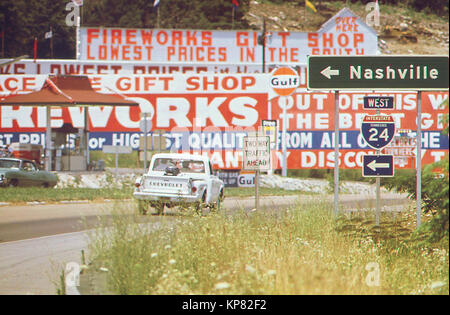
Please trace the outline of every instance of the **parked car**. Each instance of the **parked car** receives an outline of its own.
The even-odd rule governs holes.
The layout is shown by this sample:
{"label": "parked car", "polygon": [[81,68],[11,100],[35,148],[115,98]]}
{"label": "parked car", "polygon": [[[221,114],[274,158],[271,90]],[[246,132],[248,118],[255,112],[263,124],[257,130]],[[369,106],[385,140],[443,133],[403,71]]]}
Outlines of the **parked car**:
{"label": "parked car", "polygon": [[57,183],[57,176],[51,172],[40,170],[36,165],[34,161],[24,159],[10,158],[0,158],[0,187],[34,186],[49,187],[54,187]]}
{"label": "parked car", "polygon": [[208,207],[212,209],[219,209],[224,198],[224,182],[214,175],[212,166],[208,158],[203,156],[195,155],[171,153],[161,153],[153,156],[147,173],[136,180],[135,185],[134,197],[138,200],[139,213],[146,214],[150,207],[155,208],[158,214],[162,214],[165,207],[170,208],[174,206],[194,206],[199,212],[204,207]]}

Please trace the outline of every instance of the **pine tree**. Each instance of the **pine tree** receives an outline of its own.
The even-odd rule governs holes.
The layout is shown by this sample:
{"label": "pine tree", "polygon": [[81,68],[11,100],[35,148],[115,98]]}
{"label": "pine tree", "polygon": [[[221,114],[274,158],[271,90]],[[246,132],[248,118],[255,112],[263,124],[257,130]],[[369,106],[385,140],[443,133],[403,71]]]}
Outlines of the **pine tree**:
{"label": "pine tree", "polygon": [[[65,10],[67,4],[70,0],[63,1],[45,0],[36,1],[22,0],[1,0],[0,5],[0,24],[5,34],[5,57],[15,57],[26,54],[33,58],[34,52],[34,38],[37,37],[37,58],[50,58],[51,54],[49,40],[44,38],[45,33],[52,27],[53,37],[53,58],[70,59],[75,58],[75,27],[68,27],[65,22],[66,16],[69,12]],[[233,24],[232,17],[232,0],[226,0],[160,0],[159,14],[160,18],[159,28],[172,29],[231,29]],[[81,16],[82,26],[92,26],[138,28],[157,28],[157,12],[153,7],[154,0],[85,0],[81,10]],[[239,0],[239,7],[235,14],[234,29],[248,29],[249,25],[243,18],[249,7],[249,0]]]}

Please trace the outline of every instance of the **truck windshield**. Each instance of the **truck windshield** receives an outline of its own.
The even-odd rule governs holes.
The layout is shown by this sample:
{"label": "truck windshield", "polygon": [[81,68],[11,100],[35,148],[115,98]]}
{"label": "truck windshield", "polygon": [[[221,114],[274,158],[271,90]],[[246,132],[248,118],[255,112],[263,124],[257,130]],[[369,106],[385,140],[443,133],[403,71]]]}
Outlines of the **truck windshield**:
{"label": "truck windshield", "polygon": [[204,173],[205,171],[204,161],[185,159],[163,158],[157,158],[154,162],[152,171],[164,171],[169,166],[175,166],[179,168],[181,173]]}
{"label": "truck windshield", "polygon": [[20,166],[20,161],[10,160],[8,160],[0,159],[0,168],[19,168]]}

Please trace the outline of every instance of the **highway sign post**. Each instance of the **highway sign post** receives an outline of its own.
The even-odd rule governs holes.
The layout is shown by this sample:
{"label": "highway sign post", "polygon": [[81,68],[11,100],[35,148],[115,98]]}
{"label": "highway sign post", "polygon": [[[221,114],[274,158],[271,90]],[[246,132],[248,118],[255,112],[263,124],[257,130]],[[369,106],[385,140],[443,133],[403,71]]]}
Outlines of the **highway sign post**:
{"label": "highway sign post", "polygon": [[[393,156],[383,155],[385,156],[380,155],[380,150],[389,144],[393,140],[395,132],[395,122],[391,115],[381,115],[379,106],[368,106],[368,109],[376,109],[376,115],[365,115],[361,124],[361,133],[364,139],[369,146],[377,150],[376,156],[367,155],[363,156],[363,177],[376,177],[376,226],[379,226],[381,213],[380,204],[380,177],[388,177],[393,176],[394,169],[393,166]],[[383,102],[379,102],[373,101],[372,104],[385,104],[387,108],[390,101]],[[367,104],[370,104],[369,99]]]}
{"label": "highway sign post", "polygon": [[152,120],[148,118],[148,114],[147,113],[143,113],[143,118],[141,119],[139,123],[141,133],[142,132],[143,132],[145,141],[144,142],[144,170],[146,170],[147,166],[147,136],[148,132],[152,129]]}
{"label": "highway sign post", "polygon": [[255,209],[258,210],[259,206],[259,179],[260,171],[266,171],[270,170],[271,165],[270,160],[270,136],[248,136],[243,138],[243,169],[255,171]]}
{"label": "highway sign post", "polygon": [[[335,193],[335,213],[338,213],[338,155],[339,151],[338,134],[338,106],[339,90],[417,90],[417,121],[421,123],[421,99],[423,90],[449,90],[449,56],[308,56],[307,76],[308,80],[307,85],[309,90],[331,90],[335,91]],[[418,122],[416,138],[417,149],[416,156],[416,185],[417,228],[421,223],[421,124]],[[383,109],[380,105],[373,105],[374,109]],[[378,199],[379,191],[378,187],[377,194]],[[379,205],[377,199],[377,210]],[[379,183],[379,177],[376,182]]]}

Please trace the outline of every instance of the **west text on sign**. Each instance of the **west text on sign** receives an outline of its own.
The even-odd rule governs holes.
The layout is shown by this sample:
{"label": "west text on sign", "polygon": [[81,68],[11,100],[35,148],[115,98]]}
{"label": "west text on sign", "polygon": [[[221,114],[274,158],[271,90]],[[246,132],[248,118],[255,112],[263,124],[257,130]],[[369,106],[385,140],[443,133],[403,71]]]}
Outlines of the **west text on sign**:
{"label": "west text on sign", "polygon": [[394,97],[390,96],[385,97],[381,96],[365,96],[363,99],[363,109],[393,109],[394,107]]}

